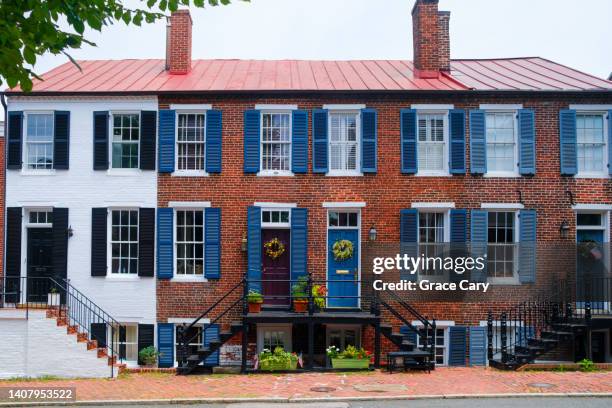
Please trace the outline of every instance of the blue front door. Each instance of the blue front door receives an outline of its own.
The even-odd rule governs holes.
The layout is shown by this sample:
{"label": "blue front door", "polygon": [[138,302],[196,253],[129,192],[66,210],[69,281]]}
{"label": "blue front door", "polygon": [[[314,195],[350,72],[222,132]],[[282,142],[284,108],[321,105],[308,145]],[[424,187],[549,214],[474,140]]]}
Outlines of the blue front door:
{"label": "blue front door", "polygon": [[[359,307],[358,291],[359,277],[359,229],[338,229],[340,230],[329,229],[328,234],[328,307],[345,308],[355,308]],[[332,249],[335,243],[340,240],[350,240],[353,244],[353,254],[351,258],[342,260],[336,260]]]}
{"label": "blue front door", "polygon": [[591,309],[604,309],[610,300],[606,288],[604,277],[606,273],[606,249],[604,245],[604,230],[600,229],[582,229],[576,231],[577,248],[576,267],[577,267],[576,274],[577,308],[585,308],[585,301],[591,301]]}

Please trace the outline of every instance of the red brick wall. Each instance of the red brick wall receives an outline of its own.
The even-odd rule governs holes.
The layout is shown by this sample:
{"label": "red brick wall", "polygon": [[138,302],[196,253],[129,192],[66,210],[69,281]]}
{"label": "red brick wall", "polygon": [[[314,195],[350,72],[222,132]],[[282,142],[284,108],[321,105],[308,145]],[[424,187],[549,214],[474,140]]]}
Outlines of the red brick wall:
{"label": "red brick wall", "polygon": [[432,75],[440,70],[439,37],[439,27],[438,0],[418,0],[415,4],[412,11],[413,37],[413,58],[415,68],[424,75]]}
{"label": "red brick wall", "polygon": [[[410,207],[412,202],[455,202],[457,208],[478,209],[482,202],[518,203],[520,190],[525,207],[538,209],[537,237],[540,244],[538,262],[538,286],[554,284],[561,269],[551,247],[559,247],[559,227],[562,220],[568,220],[571,229],[565,245],[573,243],[575,217],[566,191],[571,189],[577,203],[612,203],[612,182],[607,179],[578,179],[559,176],[558,112],[572,103],[611,103],[608,96],[593,97],[546,95],[531,98],[486,96],[475,94],[456,96],[419,96],[362,94],[364,95],[274,97],[226,96],[160,97],[160,108],[167,108],[170,103],[208,103],[223,111],[223,165],[222,174],[196,178],[159,175],[158,205],[164,208],[171,201],[210,201],[213,207],[222,207],[222,279],[198,284],[158,281],[158,320],[163,321],[169,317],[195,317],[242,278],[246,268],[246,254],[241,251],[241,240],[247,229],[246,216],[247,207],[255,202],[275,202],[294,203],[309,210],[308,241],[309,270],[321,279],[326,277],[326,211],[321,204],[327,201],[363,201],[368,204],[362,211],[361,234],[364,258],[368,255],[368,230],[373,224],[378,232],[377,244],[399,242],[399,210]],[[464,175],[448,177],[420,177],[400,174],[400,145],[399,110],[414,103],[454,104],[457,109],[475,109],[482,103],[520,103],[536,111],[537,174],[533,177],[507,178],[484,178],[480,176]],[[309,150],[309,172],[291,177],[258,177],[243,173],[243,112],[258,103],[297,104],[299,108],[309,110],[333,103],[363,103],[378,110],[378,173],[361,177],[329,177],[311,172],[312,154]],[[496,286],[485,295],[410,295],[422,314],[442,320],[454,320],[459,324],[475,324],[485,319],[488,307],[499,307],[533,294],[534,285]],[[236,310],[225,322],[238,316],[241,310]],[[363,261],[362,272],[366,274],[367,262]]]}
{"label": "red brick wall", "polygon": [[188,10],[178,10],[173,12],[170,18],[170,23],[167,44],[167,68],[171,74],[183,74],[189,72],[191,68],[192,36],[192,21]]}

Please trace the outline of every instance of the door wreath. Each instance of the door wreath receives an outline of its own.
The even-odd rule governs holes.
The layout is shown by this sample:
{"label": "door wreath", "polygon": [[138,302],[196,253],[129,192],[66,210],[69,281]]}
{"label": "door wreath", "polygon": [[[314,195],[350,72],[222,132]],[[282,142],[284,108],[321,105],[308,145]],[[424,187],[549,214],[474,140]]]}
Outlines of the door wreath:
{"label": "door wreath", "polygon": [[274,260],[278,259],[285,251],[285,246],[282,241],[275,237],[269,241],[264,244],[265,252],[267,256]]}
{"label": "door wreath", "polygon": [[344,239],[336,241],[333,245],[332,250],[333,254],[336,261],[343,261],[352,258],[353,254],[353,242],[349,240]]}

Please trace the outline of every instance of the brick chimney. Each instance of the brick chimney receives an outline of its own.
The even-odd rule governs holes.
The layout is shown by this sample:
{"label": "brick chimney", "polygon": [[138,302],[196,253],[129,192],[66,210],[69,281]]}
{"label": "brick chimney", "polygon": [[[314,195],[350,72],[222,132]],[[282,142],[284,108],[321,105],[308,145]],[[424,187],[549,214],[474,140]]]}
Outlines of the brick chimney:
{"label": "brick chimney", "polygon": [[413,28],[413,41],[415,76],[422,78],[437,78],[441,71],[450,71],[450,51],[449,28],[450,12],[442,12],[438,11],[438,0],[416,0],[415,4],[412,10]]}
{"label": "brick chimney", "polygon": [[192,33],[192,21],[189,10],[184,9],[174,11],[168,19],[166,35],[166,69],[171,74],[183,74],[188,73],[191,69]]}

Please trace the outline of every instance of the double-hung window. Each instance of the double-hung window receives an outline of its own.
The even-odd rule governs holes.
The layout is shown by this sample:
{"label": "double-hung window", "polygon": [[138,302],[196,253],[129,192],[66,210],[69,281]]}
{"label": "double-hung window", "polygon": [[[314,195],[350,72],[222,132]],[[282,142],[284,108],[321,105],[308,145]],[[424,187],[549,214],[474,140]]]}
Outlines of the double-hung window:
{"label": "double-hung window", "polygon": [[261,172],[270,174],[289,173],[291,169],[291,112],[263,112],[261,118],[261,168]]}
{"label": "double-hung window", "polygon": [[359,142],[359,112],[330,112],[329,119],[330,136],[329,141],[330,167],[330,173],[343,174],[354,174],[359,172],[360,160],[359,153],[360,149]]}
{"label": "double-hung window", "polygon": [[418,148],[417,152],[418,164],[418,171],[425,174],[429,173],[438,174],[448,172],[447,155],[446,140],[447,142],[447,114],[440,112],[419,112],[417,118],[417,126]]}
{"label": "double-hung window", "polygon": [[134,362],[138,361],[138,325],[124,325],[113,330],[113,342],[119,346],[119,356],[120,360],[125,360],[130,362]]}
{"label": "double-hung window", "polygon": [[604,130],[605,116],[604,112],[578,112],[576,116],[577,150],[578,174],[589,175],[605,175],[607,172],[606,134]]}
{"label": "double-hung window", "polygon": [[138,210],[118,210],[111,210],[111,273],[117,275],[136,275],[138,272],[138,263],[139,215]]}
{"label": "double-hung window", "polygon": [[435,262],[428,263],[427,267],[418,273],[425,276],[429,279],[436,277],[444,277],[444,271],[441,262],[438,262],[438,258],[441,260],[445,251],[444,244],[446,236],[445,231],[445,223],[446,212],[431,212],[419,211],[418,235],[419,245],[419,253],[424,255],[427,258],[435,258]]}
{"label": "double-hung window", "polygon": [[204,214],[202,210],[181,209],[176,211],[176,234],[175,238],[176,252],[176,276],[181,277],[186,277],[190,276],[197,277],[204,277]]}
{"label": "double-hung window", "polygon": [[187,112],[183,113],[177,112],[177,136],[176,141],[177,147],[176,168],[178,171],[191,172],[205,172],[205,112]]}
{"label": "double-hung window", "polygon": [[52,169],[53,165],[54,115],[51,113],[26,113],[26,136],[25,140],[26,150],[26,163],[28,169]]}
{"label": "double-hung window", "polygon": [[111,115],[112,135],[111,151],[112,159],[112,169],[137,169],[139,165],[140,124],[140,113],[114,113]]}
{"label": "double-hung window", "polygon": [[518,270],[517,219],[517,213],[513,211],[490,211],[488,214],[488,235],[487,258],[487,269],[489,278],[496,280],[508,281],[516,278]]}
{"label": "double-hung window", "polygon": [[516,113],[512,111],[487,111],[486,116],[486,128],[487,172],[493,174],[497,173],[502,174],[517,173],[517,150]]}

